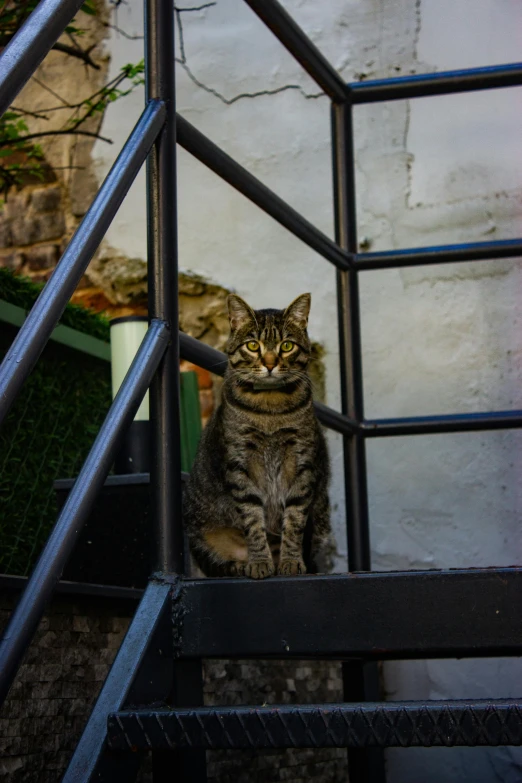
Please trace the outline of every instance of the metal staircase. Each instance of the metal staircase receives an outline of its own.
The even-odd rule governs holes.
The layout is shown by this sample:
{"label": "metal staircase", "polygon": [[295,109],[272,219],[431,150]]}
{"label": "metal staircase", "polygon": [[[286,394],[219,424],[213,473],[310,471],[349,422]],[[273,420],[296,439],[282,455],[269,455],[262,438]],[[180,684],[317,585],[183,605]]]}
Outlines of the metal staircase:
{"label": "metal staircase", "polygon": [[[150,328],[63,509],[1,642],[0,697],[4,699],[91,507],[111,467],[120,439],[150,384],[153,433],[151,484],[154,514],[155,570],[64,779],[68,783],[133,780],[145,750],[152,752],[154,780],[205,781],[205,748],[348,747],[350,783],[385,780],[380,748],[392,746],[522,745],[522,700],[379,703],[368,700],[376,685],[376,660],[405,658],[522,655],[522,569],[482,569],[371,574],[365,458],[365,438],[522,427],[522,411],[366,421],[363,412],[358,276],[364,270],[521,256],[522,239],[358,254],[357,250],[352,115],[356,104],[522,85],[522,64],[346,84],[276,0],[245,0],[331,99],[336,242],[329,239],[175,112],[173,3],[165,0],[146,0],[146,108],[0,368],[0,421],[5,415],[37,359],[141,165],[147,160]],[[349,574],[270,579],[260,583],[242,579],[192,580],[184,577],[181,489],[178,368],[180,356],[217,373],[224,371],[225,356],[178,331],[176,221],[176,141],[337,268],[343,413],[316,405],[321,422],[344,436]],[[345,702],[337,705],[221,708],[202,707],[201,659],[210,657],[317,658],[344,660]],[[42,0],[21,30],[0,55],[0,110],[4,112],[79,8],[83,0]]]}

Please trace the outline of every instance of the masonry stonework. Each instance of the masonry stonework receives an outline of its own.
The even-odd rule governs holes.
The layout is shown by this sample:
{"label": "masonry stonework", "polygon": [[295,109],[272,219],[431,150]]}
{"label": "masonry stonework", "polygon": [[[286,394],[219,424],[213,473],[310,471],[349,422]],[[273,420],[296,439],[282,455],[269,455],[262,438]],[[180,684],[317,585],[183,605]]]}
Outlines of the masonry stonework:
{"label": "masonry stonework", "polygon": [[[56,596],[41,623],[7,699],[0,711],[0,781],[7,783],[59,783],[130,622],[135,606],[133,602],[75,596]],[[250,704],[335,702],[342,700],[341,664],[329,662],[300,662],[206,661],[205,666],[204,702],[207,706]],[[271,783],[278,781],[301,783],[312,780],[321,783],[346,783],[346,751],[333,749],[304,750],[258,752],[234,751],[210,751],[207,755],[209,783]],[[19,594],[0,588],[0,629],[4,626]],[[144,761],[140,783],[150,783],[150,765]]]}

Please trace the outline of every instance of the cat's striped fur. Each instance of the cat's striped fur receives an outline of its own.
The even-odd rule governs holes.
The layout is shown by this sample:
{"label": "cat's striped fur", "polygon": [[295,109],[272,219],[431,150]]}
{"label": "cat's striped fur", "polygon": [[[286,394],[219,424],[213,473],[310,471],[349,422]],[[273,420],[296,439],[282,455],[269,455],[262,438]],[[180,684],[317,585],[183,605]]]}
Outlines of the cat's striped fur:
{"label": "cat's striped fur", "polygon": [[229,295],[228,303],[231,332],[227,347],[229,362],[224,382],[221,402],[203,433],[185,494],[185,523],[193,556],[200,569],[208,576],[244,575],[263,579],[276,572],[282,574],[300,574],[316,568],[319,552],[329,542],[330,530],[328,494],[329,464],[325,439],[314,413],[310,380],[306,370],[310,357],[307,323],[311,299],[310,294],[302,294],[284,310],[269,309],[254,311],[237,295]]}

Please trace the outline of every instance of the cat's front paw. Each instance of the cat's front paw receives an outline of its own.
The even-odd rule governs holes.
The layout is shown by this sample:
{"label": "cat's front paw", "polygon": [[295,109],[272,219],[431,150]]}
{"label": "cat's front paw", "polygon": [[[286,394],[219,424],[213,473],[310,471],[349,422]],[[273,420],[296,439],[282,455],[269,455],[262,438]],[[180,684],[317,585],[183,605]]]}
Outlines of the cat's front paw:
{"label": "cat's front paw", "polygon": [[242,577],[245,575],[245,571],[246,563],[239,561],[230,561],[224,569],[228,576],[235,577]]}
{"label": "cat's front paw", "polygon": [[279,562],[278,573],[281,575],[291,575],[306,574],[306,567],[302,559],[284,559]]}
{"label": "cat's front paw", "polygon": [[245,570],[245,576],[256,579],[262,579],[270,576],[274,574],[274,566],[272,562],[268,560],[261,560],[257,561],[252,561],[247,564]]}

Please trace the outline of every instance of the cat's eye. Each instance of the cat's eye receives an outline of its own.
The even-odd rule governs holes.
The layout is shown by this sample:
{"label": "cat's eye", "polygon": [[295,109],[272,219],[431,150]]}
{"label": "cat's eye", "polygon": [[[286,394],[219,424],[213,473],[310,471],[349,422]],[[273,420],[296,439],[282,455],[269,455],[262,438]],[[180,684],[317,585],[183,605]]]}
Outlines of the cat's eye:
{"label": "cat's eye", "polygon": [[253,351],[253,352],[258,350],[259,348],[259,343],[256,341],[248,341],[246,345],[248,349],[248,350]]}
{"label": "cat's eye", "polygon": [[292,350],[294,346],[294,343],[290,341],[283,341],[281,345],[281,350],[284,352],[288,352]]}

